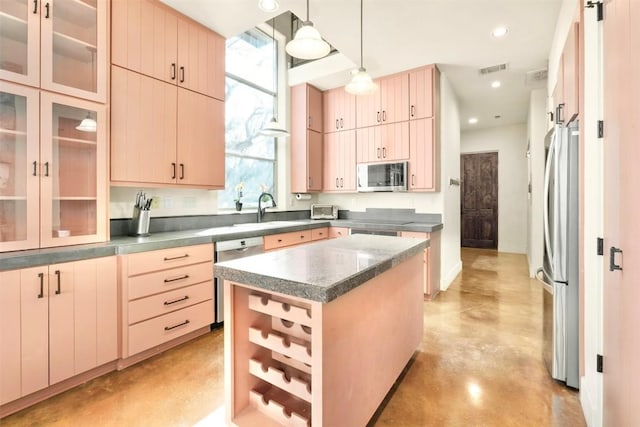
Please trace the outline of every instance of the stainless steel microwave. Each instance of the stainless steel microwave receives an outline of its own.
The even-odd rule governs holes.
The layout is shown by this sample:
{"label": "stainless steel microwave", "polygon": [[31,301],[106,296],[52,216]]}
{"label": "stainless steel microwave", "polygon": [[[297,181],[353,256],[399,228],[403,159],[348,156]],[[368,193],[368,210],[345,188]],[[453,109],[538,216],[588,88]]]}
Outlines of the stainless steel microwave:
{"label": "stainless steel microwave", "polygon": [[357,165],[357,192],[396,192],[407,191],[407,180],[408,162],[381,163],[361,163]]}

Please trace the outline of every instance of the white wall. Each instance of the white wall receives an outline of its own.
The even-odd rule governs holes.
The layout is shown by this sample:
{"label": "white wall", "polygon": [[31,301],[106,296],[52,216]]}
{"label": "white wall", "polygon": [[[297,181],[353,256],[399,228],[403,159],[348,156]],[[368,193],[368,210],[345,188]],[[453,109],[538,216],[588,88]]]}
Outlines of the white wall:
{"label": "white wall", "polygon": [[441,191],[437,193],[382,193],[334,194],[326,193],[318,195],[318,202],[323,203],[335,204],[341,209],[348,209],[354,211],[364,211],[367,207],[378,208],[405,208],[414,209],[419,213],[441,213],[443,220],[443,228],[441,238],[441,289],[446,289],[461,270],[460,249],[460,219],[459,202],[460,195],[459,186],[448,186],[449,178],[458,178],[460,169],[459,161],[460,153],[460,123],[458,103],[457,98],[445,74],[441,74],[441,127],[440,132],[441,138]]}
{"label": "white wall", "polygon": [[528,198],[527,215],[528,232],[527,245],[527,253],[530,276],[534,277],[536,270],[542,266],[544,241],[543,232],[543,192],[545,161],[544,139],[546,134],[549,120],[546,113],[547,97],[546,89],[538,89],[531,92],[528,119],[528,136],[529,146],[528,169],[528,181],[532,187]]}
{"label": "white wall", "polygon": [[[548,70],[548,95],[552,93],[557,81],[557,74],[561,55],[569,29],[576,15],[578,8],[579,0],[563,0],[556,24],[554,36],[550,50]],[[553,107],[549,104],[549,108]],[[555,111],[551,109],[547,111]],[[553,127],[550,123],[549,127]]]}
{"label": "white wall", "polygon": [[505,126],[462,132],[460,149],[461,153],[498,152],[498,252],[526,253],[527,249],[527,161],[526,157],[527,137],[527,128],[525,124]]}

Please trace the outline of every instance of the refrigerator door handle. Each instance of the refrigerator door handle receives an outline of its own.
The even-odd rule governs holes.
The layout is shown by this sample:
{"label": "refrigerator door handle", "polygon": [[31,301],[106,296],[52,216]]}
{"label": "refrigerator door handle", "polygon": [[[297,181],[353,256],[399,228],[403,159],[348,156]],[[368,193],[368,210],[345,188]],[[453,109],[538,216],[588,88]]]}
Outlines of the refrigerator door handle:
{"label": "refrigerator door handle", "polygon": [[544,236],[544,240],[549,259],[551,265],[553,265],[553,254],[550,239],[549,206],[550,177],[551,173],[551,162],[555,152],[557,133],[554,132],[547,156],[546,163],[544,181],[543,208]]}

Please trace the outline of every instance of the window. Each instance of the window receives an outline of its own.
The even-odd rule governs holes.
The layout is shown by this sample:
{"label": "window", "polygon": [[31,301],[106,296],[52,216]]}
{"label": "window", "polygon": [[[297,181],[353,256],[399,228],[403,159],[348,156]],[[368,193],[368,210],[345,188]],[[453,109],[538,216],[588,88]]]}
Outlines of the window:
{"label": "window", "polygon": [[225,117],[226,165],[226,189],[218,193],[218,209],[233,209],[237,195],[236,186],[243,182],[242,201],[244,207],[257,207],[258,195],[263,191],[267,191],[276,196],[276,138],[259,135],[259,131],[272,119],[274,101],[277,101],[277,95],[274,91],[274,74],[275,69],[272,38],[259,29],[254,29],[227,40],[226,48]]}

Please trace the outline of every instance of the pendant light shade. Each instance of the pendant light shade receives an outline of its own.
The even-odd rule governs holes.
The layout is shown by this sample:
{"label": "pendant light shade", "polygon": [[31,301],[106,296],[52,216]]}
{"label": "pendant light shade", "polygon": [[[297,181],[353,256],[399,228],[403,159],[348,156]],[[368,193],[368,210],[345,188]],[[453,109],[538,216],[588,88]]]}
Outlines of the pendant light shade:
{"label": "pendant light shade", "polygon": [[274,85],[273,85],[276,96],[274,96],[274,103],[273,107],[274,115],[269,123],[262,128],[259,133],[260,135],[272,137],[285,137],[289,136],[289,132],[277,121],[277,105],[278,83],[278,60],[276,48],[275,31],[275,18],[271,21],[272,31],[273,54],[274,68]]}
{"label": "pendant light shade", "polygon": [[75,128],[78,130],[88,132],[97,132],[97,122],[87,114],[87,117],[82,120],[80,124]]}
{"label": "pendant light shade", "polygon": [[260,9],[265,12],[275,12],[279,7],[279,2],[276,0],[259,0],[258,3]]}
{"label": "pendant light shade", "polygon": [[360,68],[354,73],[353,73],[351,81],[345,86],[345,90],[349,93],[355,95],[366,95],[372,93],[377,90],[377,86],[373,81],[371,77],[367,72],[363,65],[363,1],[361,0],[360,5]]}
{"label": "pendant light shade", "polygon": [[330,53],[330,47],[328,43],[322,39],[320,34],[309,19],[309,1],[307,0],[307,18],[296,32],[294,39],[287,43],[286,48],[287,53],[293,57],[306,60],[322,58]]}

